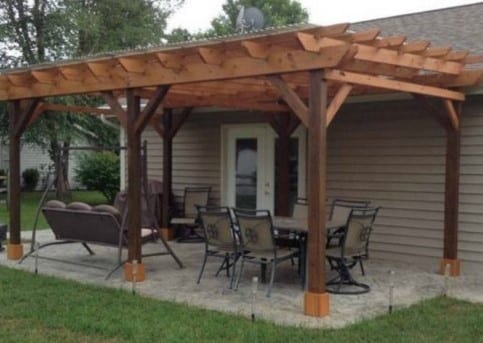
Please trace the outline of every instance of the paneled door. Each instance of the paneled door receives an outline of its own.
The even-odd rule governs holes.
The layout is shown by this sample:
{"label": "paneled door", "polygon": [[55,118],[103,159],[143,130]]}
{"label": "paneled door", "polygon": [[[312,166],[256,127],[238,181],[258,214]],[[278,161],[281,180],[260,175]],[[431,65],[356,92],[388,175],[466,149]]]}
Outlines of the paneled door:
{"label": "paneled door", "polygon": [[223,154],[222,163],[223,176],[222,189],[222,204],[233,207],[251,209],[267,209],[273,212],[274,206],[274,145],[275,133],[267,124],[249,124],[247,125],[227,125],[222,127],[222,150]]}

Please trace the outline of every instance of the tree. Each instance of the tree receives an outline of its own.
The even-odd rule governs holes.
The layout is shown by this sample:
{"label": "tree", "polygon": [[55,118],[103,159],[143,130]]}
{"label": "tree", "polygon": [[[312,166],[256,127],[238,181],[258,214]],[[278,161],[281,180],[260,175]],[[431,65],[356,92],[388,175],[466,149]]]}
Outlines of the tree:
{"label": "tree", "polygon": [[[0,57],[0,68],[25,66],[50,61],[88,55],[111,50],[126,49],[161,43],[166,23],[166,18],[185,0],[2,0],[0,4],[0,47],[4,47]],[[101,119],[91,116],[83,116],[70,113],[45,113],[24,133],[24,141],[37,144],[46,149],[54,165],[58,198],[64,198],[69,188],[67,175],[69,154],[68,147],[75,141],[80,140],[94,141],[98,144],[117,144],[116,131],[102,123]],[[53,100],[64,104],[97,106],[102,103],[102,99],[84,96],[76,96]],[[8,135],[8,117],[4,104],[0,108],[0,134],[5,139]]]}
{"label": "tree", "polygon": [[308,13],[297,0],[227,0],[222,6],[224,13],[215,18],[211,22],[211,28],[204,32],[200,32],[192,34],[182,28],[175,28],[166,39],[170,42],[178,42],[196,39],[201,39],[231,34],[236,33],[236,20],[241,7],[257,7],[263,12],[265,20],[265,27],[272,27],[302,23],[307,23],[308,19]]}

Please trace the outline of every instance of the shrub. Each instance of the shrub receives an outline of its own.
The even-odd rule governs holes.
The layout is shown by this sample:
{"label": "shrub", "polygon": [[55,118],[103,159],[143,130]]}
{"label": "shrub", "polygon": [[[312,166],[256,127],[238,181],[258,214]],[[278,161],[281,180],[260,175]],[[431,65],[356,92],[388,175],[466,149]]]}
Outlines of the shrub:
{"label": "shrub", "polygon": [[75,170],[77,174],[76,179],[79,182],[89,190],[96,190],[102,193],[110,203],[114,202],[115,195],[119,191],[120,177],[119,157],[115,154],[111,152],[98,152],[96,153],[86,154],[79,156],[78,168]]}
{"label": "shrub", "polygon": [[27,168],[29,169],[25,169],[22,173],[22,176],[24,188],[27,191],[33,191],[36,187],[38,183],[39,179],[39,173],[37,169],[33,168]]}

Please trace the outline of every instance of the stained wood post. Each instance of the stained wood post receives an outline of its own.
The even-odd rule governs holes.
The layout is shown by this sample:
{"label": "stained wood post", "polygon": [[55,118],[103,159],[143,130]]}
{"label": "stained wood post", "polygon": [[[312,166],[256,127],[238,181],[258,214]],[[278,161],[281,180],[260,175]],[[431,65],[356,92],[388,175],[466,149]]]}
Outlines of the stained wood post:
{"label": "stained wood post", "polygon": [[17,124],[20,118],[21,112],[20,105],[20,101],[17,100],[9,103],[9,184],[9,198],[8,202],[9,206],[9,234],[10,232],[9,242],[7,246],[7,258],[13,260],[19,260],[23,255],[23,248],[21,244],[21,226],[20,199],[21,192],[20,187],[20,137],[16,131]]}
{"label": "stained wood post", "polygon": [[141,281],[145,280],[144,269],[142,262],[141,241],[141,181],[142,177],[141,166],[141,135],[139,131],[135,129],[135,123],[140,114],[140,98],[135,94],[133,89],[126,90],[127,108],[127,127],[126,125],[127,141],[128,169],[128,262],[125,267],[125,279],[129,281],[132,280],[134,262],[132,261],[137,260],[136,280]]}
{"label": "stained wood post", "polygon": [[168,229],[170,220],[169,216],[170,204],[170,195],[172,191],[172,144],[173,138],[171,133],[172,131],[172,109],[164,109],[163,120],[164,133],[163,140],[163,196],[162,205],[163,219],[162,228]]}
{"label": "stained wood post", "polygon": [[[446,149],[445,193],[444,233],[444,239],[443,258],[441,262],[440,272],[444,274],[447,265],[450,264],[450,276],[458,276],[460,273],[460,262],[458,259],[458,222],[459,200],[460,155],[460,146],[461,134],[460,127],[455,128],[448,124],[447,132]],[[457,114],[460,118],[460,113]]]}
{"label": "stained wood post", "polygon": [[322,71],[317,70],[310,72],[308,143],[308,256],[308,289],[305,294],[304,305],[304,312],[308,315],[321,317],[329,314],[329,297],[326,291],[325,254],[326,232],[325,226],[326,216],[326,165],[327,161],[326,134],[327,83],[322,79]]}

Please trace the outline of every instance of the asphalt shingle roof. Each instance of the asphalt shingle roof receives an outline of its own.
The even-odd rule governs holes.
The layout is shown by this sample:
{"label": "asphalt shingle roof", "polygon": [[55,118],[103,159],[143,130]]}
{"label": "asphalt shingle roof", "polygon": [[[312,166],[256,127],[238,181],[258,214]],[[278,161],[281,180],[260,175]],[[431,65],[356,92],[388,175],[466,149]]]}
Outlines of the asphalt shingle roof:
{"label": "asphalt shingle roof", "polygon": [[352,24],[350,28],[356,31],[372,28],[381,28],[381,36],[404,35],[408,38],[407,41],[420,40],[429,40],[432,47],[452,45],[453,50],[469,50],[471,54],[483,54],[483,2],[473,4],[404,15],[371,20]]}

